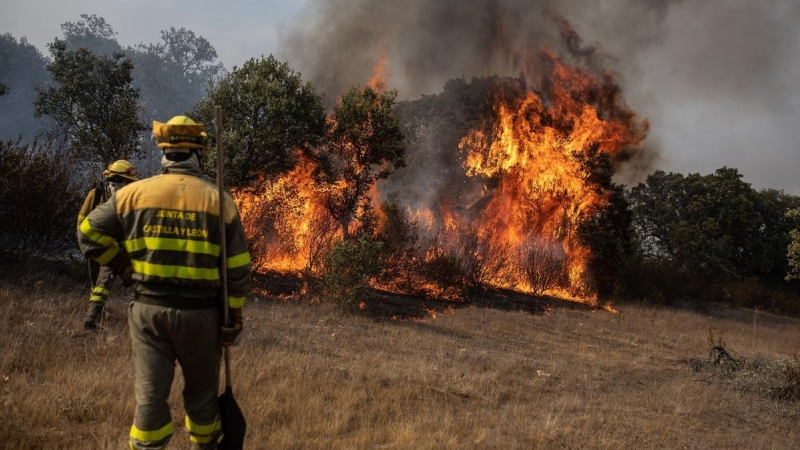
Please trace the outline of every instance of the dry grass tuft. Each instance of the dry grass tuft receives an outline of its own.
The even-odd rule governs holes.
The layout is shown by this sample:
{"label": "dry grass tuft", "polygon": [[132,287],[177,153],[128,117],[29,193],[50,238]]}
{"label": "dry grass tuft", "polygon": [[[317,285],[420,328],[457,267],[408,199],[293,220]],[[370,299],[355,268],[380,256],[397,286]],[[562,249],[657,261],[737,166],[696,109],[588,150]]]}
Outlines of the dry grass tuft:
{"label": "dry grass tuft", "polygon": [[[782,386],[796,393],[798,373],[796,352],[800,345],[800,320],[747,312],[728,309],[704,313],[615,304],[619,313],[555,308],[536,313],[498,310],[471,306],[414,319],[389,320],[362,313],[348,314],[333,306],[259,298],[245,306],[245,331],[232,353],[235,394],[248,419],[247,448],[316,449],[388,448],[395,449],[488,448],[800,448],[800,402],[771,388]],[[97,333],[79,329],[88,293],[81,289],[47,289],[43,283],[17,287],[4,283],[0,285],[0,407],[4,413],[0,428],[0,447],[20,449],[123,448],[134,409],[132,368],[125,316],[128,297],[117,293],[109,304],[110,315]],[[175,382],[171,402],[177,431],[170,448],[188,449],[188,438],[182,429],[181,382]],[[737,362],[727,373],[709,357],[709,332]]]}

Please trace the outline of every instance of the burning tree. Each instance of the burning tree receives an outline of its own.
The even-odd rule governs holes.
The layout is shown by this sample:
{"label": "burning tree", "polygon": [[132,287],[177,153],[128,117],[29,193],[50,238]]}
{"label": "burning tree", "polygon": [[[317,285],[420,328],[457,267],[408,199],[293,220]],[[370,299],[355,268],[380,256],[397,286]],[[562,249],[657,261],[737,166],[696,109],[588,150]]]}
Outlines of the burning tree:
{"label": "burning tree", "polygon": [[[593,65],[592,53],[582,48],[566,27],[570,63],[550,49],[513,55],[521,74],[518,78],[493,76],[448,81],[442,93],[395,104],[396,92],[384,92],[380,86],[349,89],[329,115],[323,145],[314,148],[313,157],[278,179],[272,186],[298,186],[295,206],[279,221],[290,224],[283,242],[294,243],[290,259],[295,269],[311,264],[313,254],[322,254],[312,249],[313,223],[326,220],[337,222],[341,239],[350,240],[351,234],[367,232],[383,242],[389,265],[405,267],[403,283],[381,280],[381,286],[394,288],[414,282],[439,281],[435,291],[465,292],[460,287],[494,286],[538,293],[555,289],[588,301],[613,291],[613,278],[621,273],[616,264],[629,249],[630,218],[622,188],[611,180],[620,164],[637,152],[648,127],[626,107],[612,75]],[[392,243],[392,228],[410,237]],[[404,252],[396,247],[403,240],[413,247]]]}
{"label": "burning tree", "polygon": [[626,240],[625,204],[621,201],[621,187],[611,182],[616,167],[637,149],[645,134],[648,124],[638,121],[619,98],[619,89],[608,74],[596,74],[591,70],[567,65],[551,51],[545,50],[538,54],[535,76],[515,78],[489,77],[450,81],[442,94],[400,105],[399,114],[408,127],[405,131],[415,145],[409,147],[409,167],[385,187],[385,193],[405,199],[408,207],[420,217],[428,217],[429,233],[445,235],[453,230],[475,230],[477,242],[484,242],[471,252],[472,258],[502,260],[505,254],[519,255],[504,264],[495,264],[493,274],[482,278],[493,285],[540,292],[532,283],[531,271],[523,268],[542,253],[530,248],[530,242],[558,243],[564,260],[567,277],[554,277],[571,294],[591,299],[598,290],[598,257],[605,263],[625,250],[625,245],[605,247],[592,233],[612,232],[603,228],[603,220],[615,218],[622,229],[614,239]]}
{"label": "burning tree", "polygon": [[[267,58],[251,59],[240,68],[235,68],[209,91],[208,98],[200,101],[190,113],[191,117],[200,122],[212,125],[214,106],[219,105],[224,110],[223,137],[227,183],[236,187],[253,187],[266,178],[271,180],[294,169],[298,165],[297,149],[308,149],[317,143],[324,133],[325,114],[321,99],[309,83],[303,83],[299,74],[292,70],[287,63],[279,61],[271,55]],[[210,175],[215,173],[214,160],[209,159],[206,168]],[[216,139],[210,126],[209,146],[214,149]]]}
{"label": "burning tree", "polygon": [[[217,144],[212,128],[214,105],[220,105],[224,111],[222,136],[225,152],[226,184],[232,187],[232,195],[238,204],[251,249],[254,269],[287,271],[302,268],[309,264],[309,223],[319,223],[320,209],[308,201],[314,190],[312,174],[316,167],[310,158],[310,149],[319,143],[323,136],[326,117],[321,98],[309,83],[304,83],[299,75],[287,64],[270,57],[248,60],[241,68],[235,68],[209,90],[208,98],[199,102],[189,114],[193,118],[208,125],[210,151]],[[207,158],[205,169],[210,178],[215,172],[215,158]]]}
{"label": "burning tree", "polygon": [[325,143],[317,154],[323,171],[318,179],[322,193],[321,202],[333,218],[340,224],[343,238],[349,240],[351,223],[358,213],[365,215],[371,208],[369,194],[377,180],[388,178],[394,169],[405,165],[403,139],[397,119],[391,115],[397,92],[379,92],[370,87],[354,88],[344,95],[328,119]]}

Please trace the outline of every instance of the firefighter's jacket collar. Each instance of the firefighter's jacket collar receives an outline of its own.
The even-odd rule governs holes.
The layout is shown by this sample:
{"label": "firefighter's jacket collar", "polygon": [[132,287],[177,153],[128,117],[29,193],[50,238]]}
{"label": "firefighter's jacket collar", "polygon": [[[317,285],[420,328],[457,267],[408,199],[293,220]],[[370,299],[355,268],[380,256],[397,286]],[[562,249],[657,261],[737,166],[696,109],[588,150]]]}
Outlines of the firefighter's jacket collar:
{"label": "firefighter's jacket collar", "polygon": [[185,174],[200,177],[202,176],[198,157],[196,154],[192,154],[190,158],[184,161],[171,161],[166,159],[166,157],[162,157],[163,174],[164,173]]}

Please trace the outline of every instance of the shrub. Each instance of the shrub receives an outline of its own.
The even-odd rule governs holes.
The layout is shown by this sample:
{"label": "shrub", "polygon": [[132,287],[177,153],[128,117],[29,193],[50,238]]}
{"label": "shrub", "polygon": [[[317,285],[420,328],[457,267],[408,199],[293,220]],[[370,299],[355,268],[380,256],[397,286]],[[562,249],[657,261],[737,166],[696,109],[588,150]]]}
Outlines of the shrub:
{"label": "shrub", "polygon": [[85,184],[77,163],[53,150],[55,146],[51,140],[41,141],[35,140],[30,144],[23,144],[19,141],[0,142],[0,228],[0,248],[11,253],[26,253],[64,251],[74,247],[77,215],[84,196],[82,188]]}
{"label": "shrub", "polygon": [[481,230],[477,225],[460,224],[445,230],[439,238],[439,246],[444,254],[454,262],[460,265],[459,272],[463,273],[464,281],[469,287],[476,287],[484,285],[507,285],[514,282],[510,277],[511,253],[509,243],[495,237],[502,232],[492,229]]}
{"label": "shrub", "polygon": [[382,209],[384,219],[377,234],[377,240],[383,243],[383,251],[386,263],[381,276],[381,283],[405,292],[416,292],[422,283],[420,279],[420,252],[419,237],[417,233],[417,222],[410,219],[408,213],[395,203],[385,202]]}
{"label": "shrub", "polygon": [[795,401],[800,401],[800,359],[796,354],[793,359],[785,359],[779,362],[784,383],[775,390],[775,394],[781,399]]}
{"label": "shrub", "polygon": [[567,275],[567,258],[561,243],[547,241],[531,237],[520,250],[519,263],[519,268],[522,277],[528,284],[533,294],[541,294],[545,291],[565,283]]}
{"label": "shrub", "polygon": [[370,278],[380,273],[384,264],[381,250],[383,243],[371,240],[363,233],[359,238],[349,241],[340,241],[324,254],[324,265],[320,279],[320,286],[323,299],[340,305],[348,309],[356,308],[358,299],[368,288]]}
{"label": "shrub", "polygon": [[[444,251],[440,248],[436,247],[431,247],[428,251],[422,267],[422,273],[424,278],[435,287],[434,294],[441,296],[452,296],[444,294],[450,292],[462,293],[467,287],[466,275],[463,262],[456,254]],[[455,297],[460,296],[456,293]]]}

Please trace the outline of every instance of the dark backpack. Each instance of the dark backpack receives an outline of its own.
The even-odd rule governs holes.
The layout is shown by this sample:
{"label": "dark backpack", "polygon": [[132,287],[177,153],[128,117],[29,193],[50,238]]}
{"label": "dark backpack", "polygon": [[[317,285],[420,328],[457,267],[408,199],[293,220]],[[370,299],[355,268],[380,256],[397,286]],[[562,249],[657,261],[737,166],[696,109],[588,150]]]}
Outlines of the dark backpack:
{"label": "dark backpack", "polygon": [[91,210],[93,210],[101,203],[106,200],[105,198],[105,186],[102,182],[98,182],[98,184],[95,189],[95,193],[92,205]]}

